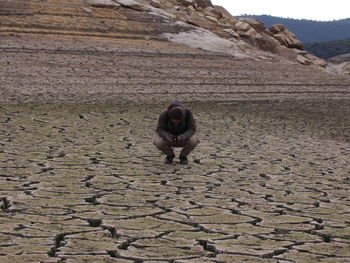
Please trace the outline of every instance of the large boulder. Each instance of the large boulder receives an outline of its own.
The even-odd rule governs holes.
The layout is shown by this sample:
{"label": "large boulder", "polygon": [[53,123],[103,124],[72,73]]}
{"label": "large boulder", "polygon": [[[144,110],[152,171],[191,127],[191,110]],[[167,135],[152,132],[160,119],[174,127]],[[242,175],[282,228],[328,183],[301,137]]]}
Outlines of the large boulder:
{"label": "large boulder", "polygon": [[269,32],[270,30],[273,34],[277,34],[281,32],[286,29],[284,25],[280,24],[277,24],[273,25],[273,26],[269,28]]}
{"label": "large boulder", "polygon": [[255,39],[256,44],[262,49],[268,51],[272,51],[278,46],[280,46],[280,42],[273,37],[263,32],[261,32],[256,35],[254,41]]}
{"label": "large boulder", "polygon": [[297,39],[293,33],[286,29],[286,30],[274,35],[274,39],[275,38],[283,45],[290,48],[296,48],[301,50],[303,49],[303,45],[302,42]]}
{"label": "large boulder", "polygon": [[264,32],[266,28],[265,28],[264,24],[256,19],[252,18],[239,18],[239,22],[240,21],[247,23],[257,31],[260,32]]}
{"label": "large boulder", "polygon": [[237,31],[237,33],[241,36],[245,38],[252,39],[253,39],[257,36],[258,32],[253,28],[251,27],[249,30],[245,31]]}
{"label": "large boulder", "polygon": [[303,45],[302,42],[297,39],[296,35],[287,29],[284,25],[278,24],[277,25],[273,25],[269,30],[272,34],[273,32],[273,37],[278,40],[281,44],[281,45],[285,46],[289,48],[294,48],[302,50],[303,49]]}
{"label": "large boulder", "polygon": [[223,15],[223,19],[228,21],[232,23],[237,23],[238,21],[238,19],[231,15],[230,12],[227,11],[224,7],[216,5],[214,5],[214,8]]}
{"label": "large boulder", "polygon": [[247,31],[251,29],[252,28],[248,23],[240,21],[238,21],[234,26],[233,24],[233,29],[237,31]]}

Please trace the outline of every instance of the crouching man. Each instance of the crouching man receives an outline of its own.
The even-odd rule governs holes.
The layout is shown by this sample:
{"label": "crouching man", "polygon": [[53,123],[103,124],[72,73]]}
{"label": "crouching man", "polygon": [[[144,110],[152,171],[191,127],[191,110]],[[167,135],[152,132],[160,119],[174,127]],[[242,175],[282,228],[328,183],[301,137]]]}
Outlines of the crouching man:
{"label": "crouching man", "polygon": [[195,134],[196,130],[196,126],[191,110],[184,107],[184,105],[179,101],[173,101],[166,110],[165,110],[160,114],[156,131],[157,132],[156,137],[154,141],[154,145],[161,151],[166,155],[165,164],[171,164],[175,156],[173,147],[182,147],[182,149],[179,157],[180,163],[184,165],[188,164],[188,160],[187,157],[192,150],[199,144],[199,140]]}

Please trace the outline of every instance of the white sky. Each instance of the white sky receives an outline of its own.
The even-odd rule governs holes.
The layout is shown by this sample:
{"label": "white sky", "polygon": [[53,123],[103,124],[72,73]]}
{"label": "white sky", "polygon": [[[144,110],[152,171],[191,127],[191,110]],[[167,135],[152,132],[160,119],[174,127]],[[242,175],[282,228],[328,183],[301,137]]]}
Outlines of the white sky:
{"label": "white sky", "polygon": [[325,21],[342,19],[346,18],[350,18],[350,0],[295,0],[291,1],[281,0],[212,0],[213,5],[220,5],[224,7],[233,15],[249,14],[258,15],[264,14],[289,18],[300,18]]}

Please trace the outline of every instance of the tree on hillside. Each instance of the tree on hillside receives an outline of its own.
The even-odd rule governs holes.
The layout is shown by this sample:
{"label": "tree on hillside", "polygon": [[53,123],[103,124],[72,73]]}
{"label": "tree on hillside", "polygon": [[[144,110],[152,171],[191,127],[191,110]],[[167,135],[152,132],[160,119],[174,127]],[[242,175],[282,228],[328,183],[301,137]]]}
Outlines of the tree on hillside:
{"label": "tree on hillside", "polygon": [[312,43],[324,41],[329,41],[343,39],[350,37],[350,18],[346,19],[330,21],[317,21],[302,19],[296,19],[276,17],[267,15],[262,15],[258,16],[252,15],[245,15],[239,17],[251,17],[255,18],[264,23],[267,28],[268,28],[275,24],[283,24],[298,37],[298,39],[304,43]]}
{"label": "tree on hillside", "polygon": [[350,38],[346,39],[326,42],[322,42],[307,44],[304,46],[306,50],[315,55],[322,58],[327,59],[334,56],[347,53],[350,53]]}

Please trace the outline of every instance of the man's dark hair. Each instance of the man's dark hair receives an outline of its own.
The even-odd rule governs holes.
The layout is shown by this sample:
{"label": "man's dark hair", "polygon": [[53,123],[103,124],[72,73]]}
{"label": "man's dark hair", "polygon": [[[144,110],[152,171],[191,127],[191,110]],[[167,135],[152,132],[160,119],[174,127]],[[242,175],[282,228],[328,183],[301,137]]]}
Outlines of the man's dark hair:
{"label": "man's dark hair", "polygon": [[168,107],[168,111],[170,111],[172,108],[177,107],[183,107],[183,106],[182,102],[178,100],[175,100],[171,102]]}
{"label": "man's dark hair", "polygon": [[181,108],[177,107],[173,107],[169,112],[169,115],[171,119],[180,120],[183,118],[183,110]]}

